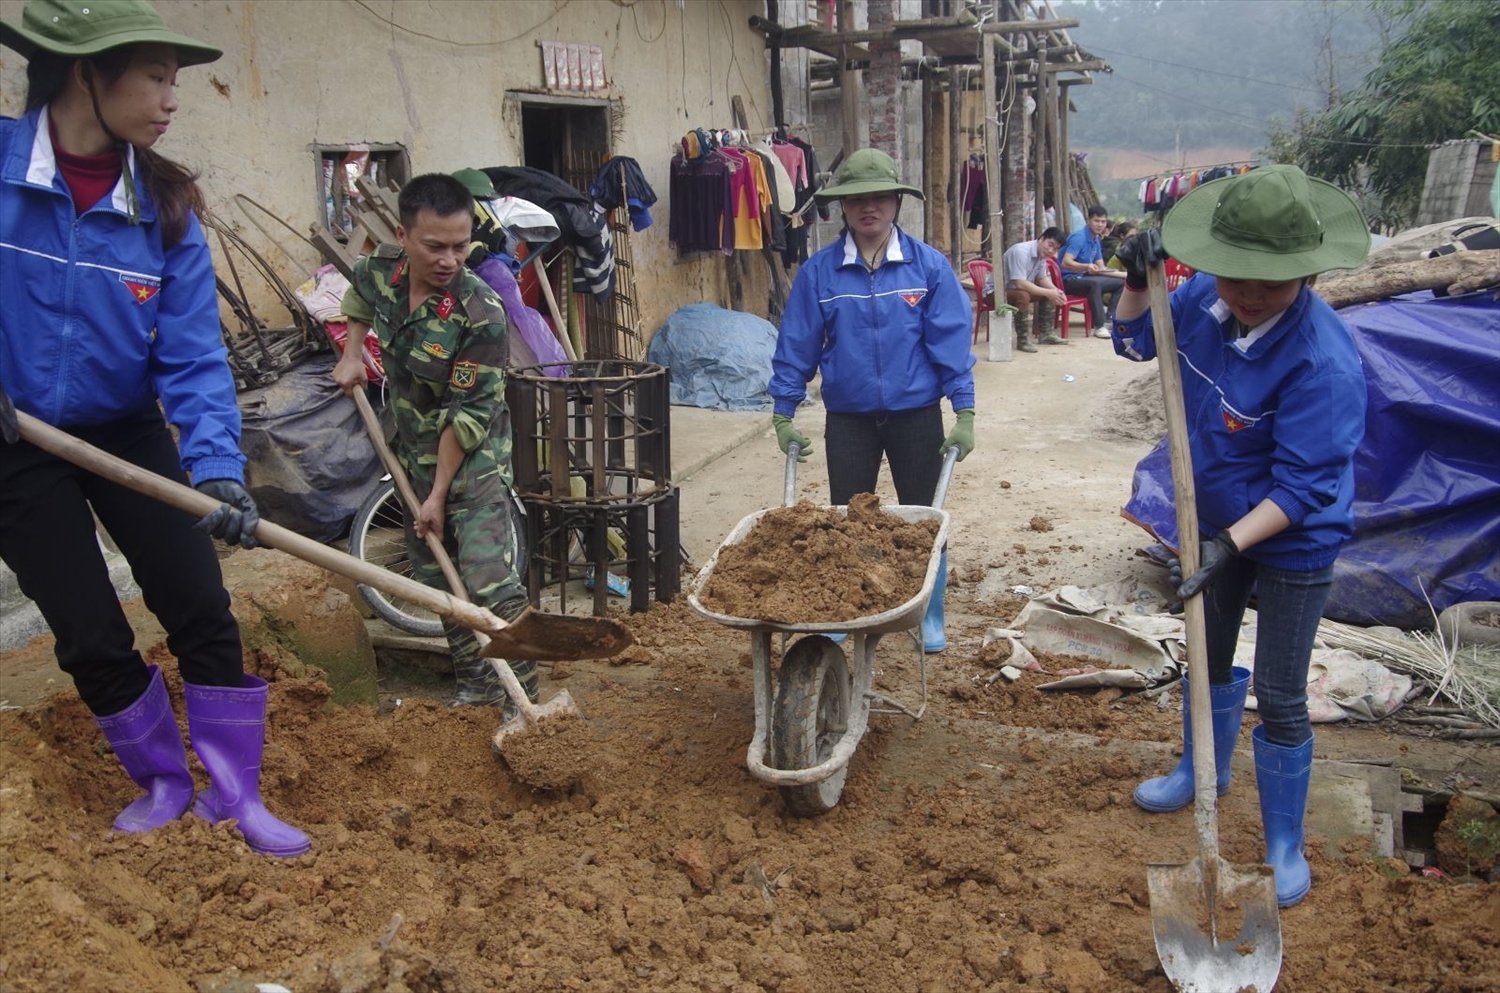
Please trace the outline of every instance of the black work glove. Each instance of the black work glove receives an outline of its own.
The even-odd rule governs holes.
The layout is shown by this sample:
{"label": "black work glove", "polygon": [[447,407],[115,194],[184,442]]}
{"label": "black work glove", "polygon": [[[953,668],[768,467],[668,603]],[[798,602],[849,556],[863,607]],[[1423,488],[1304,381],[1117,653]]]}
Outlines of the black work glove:
{"label": "black work glove", "polygon": [[1177,589],[1178,595],[1183,601],[1197,594],[1212,581],[1228,562],[1239,554],[1239,548],[1226,530],[1219,533],[1212,539],[1200,543],[1200,568],[1184,582],[1180,558],[1172,558],[1169,564],[1169,579]]}
{"label": "black work glove", "polygon": [[260,518],[255,502],[242,485],[232,479],[209,479],[195,485],[195,489],[221,501],[221,505],[203,518],[194,526],[196,530],[205,531],[229,544],[249,548],[258,547],[254,534]]}
{"label": "black work glove", "polygon": [[19,439],[19,425],[15,409],[10,399],[1,386],[0,389],[0,435],[6,444],[15,444]]}
{"label": "black work glove", "polygon": [[1115,254],[1126,267],[1125,286],[1134,290],[1143,290],[1147,288],[1147,271],[1152,265],[1163,261],[1168,257],[1162,243],[1159,229],[1151,228],[1136,233],[1123,241]]}

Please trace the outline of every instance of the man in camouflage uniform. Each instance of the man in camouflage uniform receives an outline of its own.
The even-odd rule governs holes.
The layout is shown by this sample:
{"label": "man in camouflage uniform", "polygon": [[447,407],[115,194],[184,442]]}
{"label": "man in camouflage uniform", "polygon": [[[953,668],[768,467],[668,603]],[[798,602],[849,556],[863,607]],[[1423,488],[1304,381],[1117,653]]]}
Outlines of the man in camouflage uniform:
{"label": "man in camouflage uniform", "polygon": [[[504,393],[510,334],[501,300],[463,264],[471,245],[472,197],[463,184],[448,175],[430,174],[412,179],[399,194],[398,245],[382,245],[355,264],[354,278],[341,308],[350,321],[349,343],[363,342],[366,327],[375,328],[392,394],[395,436],[390,442],[422,504],[415,521],[407,513],[406,544],[418,580],[445,591],[448,586],[424,539],[429,531],[439,536],[454,561],[472,601],[511,621],[527,604],[517,562],[517,542],[510,511],[512,436]],[[505,703],[507,720],[516,710],[471,631],[444,619],[458,687],[454,705]],[[334,379],[347,393],[366,384],[359,345],[350,344],[333,371]],[[533,702],[537,699],[537,673],[534,661],[509,662]]]}

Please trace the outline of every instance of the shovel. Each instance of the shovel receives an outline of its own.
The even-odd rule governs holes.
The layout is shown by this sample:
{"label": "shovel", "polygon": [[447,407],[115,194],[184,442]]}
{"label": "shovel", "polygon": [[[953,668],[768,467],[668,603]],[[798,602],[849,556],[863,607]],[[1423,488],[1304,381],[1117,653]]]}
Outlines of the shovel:
{"label": "shovel", "polygon": [[[491,638],[484,654],[494,656],[556,660],[573,660],[612,657],[634,642],[630,632],[616,621],[607,618],[563,616],[529,611],[510,624],[487,610],[344,553],[263,519],[254,534],[258,542],[360,583],[409,600]],[[197,517],[213,512],[220,502],[187,486],[148,471],[82,441],[26,413],[17,411],[21,437],[35,446],[106,479],[166,503]]]}
{"label": "shovel", "polygon": [[[1200,850],[1197,858],[1187,864],[1152,864],[1146,869],[1155,943],[1165,974],[1181,993],[1270,993],[1281,967],[1282,943],[1272,867],[1268,865],[1230,865],[1219,856],[1216,802],[1216,777],[1213,738],[1202,593],[1184,603],[1188,662],[1195,793],[1195,820]],[[1155,262],[1146,273],[1167,422],[1179,539],[1179,557],[1185,578],[1199,568],[1200,546],[1194,484],[1178,354],[1162,262]]]}
{"label": "shovel", "polygon": [[[568,690],[559,691],[545,704],[533,705],[505,657],[532,658],[539,656],[505,651],[504,655],[494,647],[499,642],[490,640],[484,631],[474,630],[484,656],[489,658],[507,693],[519,709],[518,716],[500,726],[493,738],[493,746],[500,750],[506,738],[525,731],[547,718],[582,717]],[[377,417],[363,389],[355,388],[352,395],[371,441],[391,477],[412,519],[418,516],[420,503],[403,469],[386,442]],[[429,529],[425,536],[426,543],[448,582],[453,595],[458,600],[468,602],[467,590],[440,538]],[[528,607],[517,623],[523,623],[528,616],[545,617],[557,616],[540,614]]]}

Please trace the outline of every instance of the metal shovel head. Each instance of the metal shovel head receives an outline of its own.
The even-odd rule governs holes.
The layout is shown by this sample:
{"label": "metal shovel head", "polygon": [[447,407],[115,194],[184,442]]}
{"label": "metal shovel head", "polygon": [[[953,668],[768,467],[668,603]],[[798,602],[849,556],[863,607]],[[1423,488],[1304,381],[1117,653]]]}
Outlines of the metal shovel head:
{"label": "metal shovel head", "polygon": [[552,719],[581,719],[583,716],[567,690],[560,690],[546,703],[527,706],[523,711],[501,725],[494,734],[492,744],[498,750],[503,750],[506,739],[531,729],[540,723]]}
{"label": "metal shovel head", "polygon": [[551,614],[527,608],[517,619],[498,631],[486,632],[492,639],[481,654],[493,658],[563,661],[612,657],[635,642],[633,636],[621,623],[610,618]]}
{"label": "metal shovel head", "polygon": [[1204,859],[1200,857],[1185,864],[1149,864],[1148,885],[1155,943],[1164,972],[1180,993],[1270,993],[1278,976],[1283,954],[1273,871],[1269,865],[1233,866],[1218,858],[1215,883],[1206,879]]}

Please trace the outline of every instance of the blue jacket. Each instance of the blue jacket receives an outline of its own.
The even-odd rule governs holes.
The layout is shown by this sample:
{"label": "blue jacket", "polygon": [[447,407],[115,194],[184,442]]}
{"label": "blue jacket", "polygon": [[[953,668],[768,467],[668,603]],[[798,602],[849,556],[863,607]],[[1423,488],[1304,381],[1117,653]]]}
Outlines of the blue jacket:
{"label": "blue jacket", "polygon": [[[1086,264],[1102,261],[1102,248],[1100,238],[1086,225],[1070,235],[1058,254],[1059,266],[1063,257],[1071,253],[1075,262]],[[1083,275],[1064,270],[1062,275]]]}
{"label": "blue jacket", "polygon": [[975,407],[970,302],[946,257],[896,227],[884,261],[874,273],[868,272],[848,234],[814,254],[800,269],[791,290],[773,358],[773,372],[769,388],[776,414],[792,415],[806,395],[806,384],[821,370],[823,402],[829,411],[844,413],[899,412],[929,406],[947,395],[954,410]]}
{"label": "blue jacket", "polygon": [[[1232,525],[1263,500],[1270,498],[1288,517],[1292,526],[1245,551],[1247,558],[1283,569],[1311,571],[1330,565],[1353,530],[1354,454],[1365,429],[1366,386],[1362,366],[1349,329],[1321,298],[1305,287],[1273,327],[1242,350],[1236,342],[1233,318],[1217,294],[1214,276],[1198,275],[1172,293],[1171,310],[1178,343],[1200,527],[1205,539]],[[1139,362],[1157,356],[1150,312],[1132,320],[1117,322],[1114,340],[1116,352]]]}
{"label": "blue jacket", "polygon": [[127,154],[139,200],[139,224],[130,221],[124,177],[104,199],[80,216],[57,167],[43,108],[18,119],[0,118],[0,374],[0,382],[18,408],[60,428],[96,425],[151,412],[159,398],[169,421],[178,427],[182,466],[198,482],[219,477],[243,481],[244,457],[239,449],[240,417],[222,338],[211,256],[196,217],[180,243],[164,252],[154,205],[138,170],[133,148]]}

